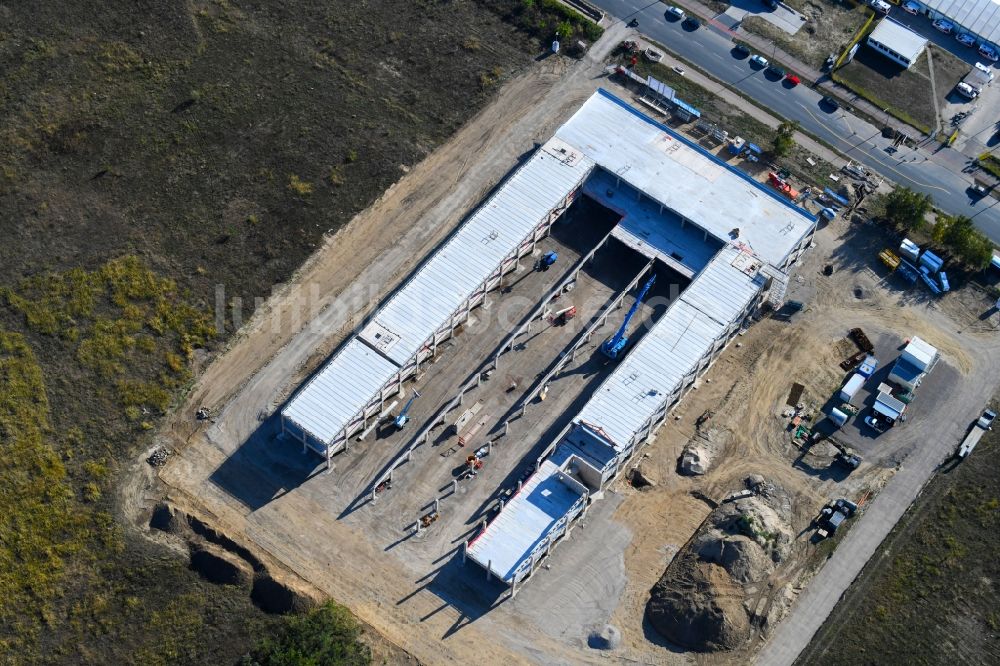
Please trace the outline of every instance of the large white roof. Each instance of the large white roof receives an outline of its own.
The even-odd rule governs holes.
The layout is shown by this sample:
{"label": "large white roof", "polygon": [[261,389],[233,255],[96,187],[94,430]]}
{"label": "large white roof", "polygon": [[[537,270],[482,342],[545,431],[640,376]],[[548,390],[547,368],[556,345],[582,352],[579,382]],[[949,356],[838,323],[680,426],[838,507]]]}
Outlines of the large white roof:
{"label": "large white roof", "polygon": [[575,419],[600,429],[619,449],[623,449],[672,392],[680,386],[685,377],[696,371],[698,362],[761,289],[765,278],[758,272],[759,261],[732,246],[722,250],[633,348],[610,376],[603,382]]}
{"label": "large white roof", "polygon": [[282,411],[282,415],[323,442],[331,441],[400,368],[356,338],[349,342],[307,382]]}
{"label": "large white roof", "polygon": [[996,0],[920,0],[921,4],[947,17],[967,31],[995,44],[1000,44],[1000,3]]}
{"label": "large white roof", "polygon": [[815,216],[792,204],[774,190],[712,155],[692,142],[643,114],[605,90],[600,89],[557,131],[556,136],[578,149],[600,166],[716,237],[728,242],[734,229],[739,229],[739,240],[748,246],[760,257],[778,268],[815,223]]}
{"label": "large white roof", "polygon": [[928,40],[922,36],[890,18],[886,17],[880,21],[867,39],[877,42],[901,55],[911,62],[915,61],[926,45]]}
{"label": "large white roof", "polygon": [[509,582],[517,568],[555,525],[566,516],[583,495],[578,489],[572,488],[562,481],[563,474],[555,464],[546,460],[480,535],[469,546],[467,555],[502,580]]}
{"label": "large white roof", "polygon": [[396,363],[404,365],[482,285],[532,232],[550,212],[581,184],[594,166],[593,162],[574,151],[557,139],[552,139],[539,150],[499,188],[385,305],[359,336],[378,348]]}

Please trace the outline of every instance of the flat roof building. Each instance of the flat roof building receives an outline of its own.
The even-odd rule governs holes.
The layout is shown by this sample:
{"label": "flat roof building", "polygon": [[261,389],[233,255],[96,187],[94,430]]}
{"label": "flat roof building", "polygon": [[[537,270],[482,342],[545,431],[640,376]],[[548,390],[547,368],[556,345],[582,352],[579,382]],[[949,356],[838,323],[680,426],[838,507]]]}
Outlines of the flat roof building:
{"label": "flat roof building", "polygon": [[[621,221],[611,234],[633,249],[668,266],[680,260],[694,279],[670,304],[664,314],[629,350],[568,425],[544,450],[536,471],[522,489],[464,549],[464,555],[512,588],[513,593],[588,507],[592,497],[615,479],[638,449],[650,442],[672,407],[678,403],[748,321],[765,298],[782,299],[789,267],[809,245],[817,218],[695,144],[602,90],[589,99],[555,135],[592,159],[603,172],[583,185],[586,192],[599,176],[604,182],[592,195],[600,200],[603,186],[628,188],[662,208],[663,216],[641,215]],[[556,505],[566,513],[539,517],[539,507],[520,494],[565,479],[577,482]],[[608,206],[615,206],[610,190]]]}
{"label": "flat roof building", "polygon": [[976,37],[979,41],[994,45],[1000,44],[1000,2],[996,0],[919,0],[918,4],[923,7],[928,17],[932,19],[945,18],[956,24],[961,32],[966,32]]}
{"label": "flat roof building", "polygon": [[[758,289],[771,277],[755,272],[762,266],[772,266],[777,276],[799,256],[811,240],[817,219],[767,187],[606,91],[598,89],[565,124],[520,167],[513,172],[381,306],[292,397],[281,411],[282,433],[327,458],[349,446],[349,437],[366,429],[371,419],[378,418],[402,385],[468,317],[535,246],[581,191],[629,187],[659,215],[624,219],[615,234],[623,243],[667,264],[685,276],[731,274],[729,268],[711,268],[721,246],[750,266]],[[711,312],[718,304],[706,305],[696,330],[720,327]],[[669,222],[669,229],[655,227]]]}
{"label": "flat roof building", "polygon": [[888,17],[881,20],[875,29],[870,34],[867,40],[867,44],[886,57],[908,69],[913,64],[924,50],[928,40],[905,26]]}

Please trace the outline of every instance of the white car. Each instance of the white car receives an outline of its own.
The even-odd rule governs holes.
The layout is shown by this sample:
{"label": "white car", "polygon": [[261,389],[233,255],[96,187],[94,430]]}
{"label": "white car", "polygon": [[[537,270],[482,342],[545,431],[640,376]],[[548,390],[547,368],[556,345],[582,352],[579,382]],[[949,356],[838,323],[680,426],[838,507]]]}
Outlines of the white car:
{"label": "white car", "polygon": [[975,38],[971,34],[967,33],[957,33],[955,36],[956,41],[963,45],[967,47],[971,47],[975,46],[976,42]]}
{"label": "white car", "polygon": [[908,0],[902,4],[901,8],[906,12],[913,15],[917,15],[921,9],[920,5],[915,2],[911,0]]}
{"label": "white car", "polygon": [[651,47],[649,47],[644,50],[644,54],[645,58],[652,62],[657,63],[661,62],[664,56],[664,54],[656,50]]}
{"label": "white car", "polygon": [[753,55],[749,60],[750,63],[756,65],[761,68],[764,68],[768,66],[768,60],[760,55]]}
{"label": "white car", "polygon": [[873,10],[880,12],[885,15],[889,14],[891,10],[891,5],[884,0],[870,0],[869,5]]}
{"label": "white car", "polygon": [[685,16],[685,12],[681,9],[675,6],[669,6],[666,10],[666,15],[673,20],[682,20]]}
{"label": "white car", "polygon": [[933,27],[942,32],[946,34],[951,34],[955,27],[953,23],[945,19],[939,19],[932,22]]}
{"label": "white car", "polygon": [[980,94],[980,90],[964,82],[959,82],[956,86],[956,91],[961,95],[969,99],[975,99]]}
{"label": "white car", "polygon": [[997,62],[1000,57],[998,53],[996,48],[990,45],[982,44],[979,48],[978,53],[985,58],[993,62]]}

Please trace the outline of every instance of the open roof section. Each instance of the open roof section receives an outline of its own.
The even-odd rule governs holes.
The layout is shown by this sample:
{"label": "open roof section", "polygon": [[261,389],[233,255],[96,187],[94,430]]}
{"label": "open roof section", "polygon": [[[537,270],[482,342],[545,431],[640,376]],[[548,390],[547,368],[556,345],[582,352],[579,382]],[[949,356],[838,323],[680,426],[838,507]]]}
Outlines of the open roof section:
{"label": "open roof section", "polygon": [[777,192],[723,161],[684,137],[640,112],[607,91],[600,89],[557,131],[556,136],[581,151],[598,165],[724,242],[736,241],[744,244],[763,260],[779,268],[816,222],[815,216],[790,202]]}

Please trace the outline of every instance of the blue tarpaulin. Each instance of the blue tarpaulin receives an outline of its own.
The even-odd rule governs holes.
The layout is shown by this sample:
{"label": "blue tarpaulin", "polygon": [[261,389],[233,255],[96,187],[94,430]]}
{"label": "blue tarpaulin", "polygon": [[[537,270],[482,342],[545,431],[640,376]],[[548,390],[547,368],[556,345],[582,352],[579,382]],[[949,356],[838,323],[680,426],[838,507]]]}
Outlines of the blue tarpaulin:
{"label": "blue tarpaulin", "polygon": [[692,106],[675,97],[672,101],[675,106],[683,111],[687,112],[691,117],[696,118],[700,118],[701,114],[699,110]]}
{"label": "blue tarpaulin", "polygon": [[824,193],[830,198],[836,202],[844,206],[849,206],[850,204],[849,200],[839,195],[828,187],[824,188]]}
{"label": "blue tarpaulin", "polygon": [[757,144],[749,143],[746,147],[747,150],[758,155],[761,155],[763,151]]}

